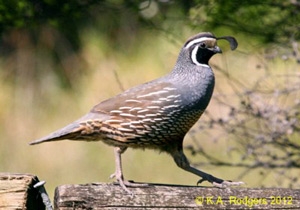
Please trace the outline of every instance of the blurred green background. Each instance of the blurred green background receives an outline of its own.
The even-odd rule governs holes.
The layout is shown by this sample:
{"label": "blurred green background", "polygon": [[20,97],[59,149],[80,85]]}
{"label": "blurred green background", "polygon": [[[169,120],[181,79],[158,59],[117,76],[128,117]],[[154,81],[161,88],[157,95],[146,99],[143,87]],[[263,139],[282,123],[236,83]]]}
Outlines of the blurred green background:
{"label": "blurred green background", "polygon": [[[201,31],[211,31],[217,36],[231,35],[236,37],[240,44],[236,51],[230,51],[228,43],[224,42],[219,43],[224,53],[213,57],[210,64],[214,67],[217,80],[214,97],[207,110],[209,114],[204,116],[186,137],[185,147],[201,145],[212,156],[232,162],[254,161],[241,159],[240,154],[229,155],[228,149],[239,143],[237,136],[226,139],[230,135],[213,129],[198,129],[208,121],[211,115],[220,119],[228,114],[228,107],[219,103],[224,95],[229,96],[225,100],[233,106],[238,106],[239,98],[228,80],[234,78],[244,85],[243,90],[250,86],[262,86],[268,91],[287,83],[270,80],[259,80],[273,74],[295,75],[299,74],[300,55],[298,51],[299,31],[299,2],[263,1],[249,1],[245,2],[235,1],[123,1],[119,0],[95,1],[74,1],[70,3],[51,1],[0,1],[0,26],[1,30],[0,51],[0,132],[0,172],[30,173],[38,176],[40,180],[45,180],[48,193],[53,199],[54,189],[58,185],[98,182],[111,182],[108,176],[114,172],[114,158],[112,148],[98,142],[91,143],[70,141],[53,142],[30,147],[27,143],[41,137],[77,119],[90,110],[96,104],[119,93],[123,90],[159,77],[172,70],[180,50],[187,38]],[[153,151],[129,150],[123,156],[124,174],[126,179],[144,182],[195,185],[198,177],[179,169],[168,155]],[[199,164],[199,168],[218,177],[235,180],[241,178],[247,183],[246,187],[290,187],[291,179],[285,180],[275,174],[269,173],[272,168],[268,167],[267,173],[249,168],[241,175],[244,168]],[[205,158],[193,154],[187,149],[186,153],[192,163],[207,163]],[[294,165],[285,169],[289,171],[288,177],[295,177],[299,172],[299,158]],[[298,129],[292,131],[295,144],[299,146]],[[290,100],[298,97],[297,92],[283,102],[287,108]],[[295,188],[300,185],[298,179],[292,179]],[[268,104],[273,103],[272,99],[268,99]]]}

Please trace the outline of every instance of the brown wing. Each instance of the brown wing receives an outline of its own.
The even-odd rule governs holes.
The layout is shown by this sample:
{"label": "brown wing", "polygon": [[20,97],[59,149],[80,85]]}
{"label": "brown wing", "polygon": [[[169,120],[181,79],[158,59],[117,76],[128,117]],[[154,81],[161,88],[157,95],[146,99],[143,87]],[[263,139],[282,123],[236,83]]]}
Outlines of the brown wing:
{"label": "brown wing", "polygon": [[153,84],[149,83],[129,90],[108,100],[102,102],[94,107],[90,112],[109,116],[108,118],[102,121],[100,132],[105,135],[104,141],[109,144],[115,145],[118,144],[124,144],[133,147],[145,147],[165,144],[169,141],[177,139],[182,140],[185,134],[198,119],[200,115],[199,113],[191,113],[191,115],[195,115],[195,117],[191,116],[184,117],[182,114],[181,99],[179,92],[171,83],[162,82]]}

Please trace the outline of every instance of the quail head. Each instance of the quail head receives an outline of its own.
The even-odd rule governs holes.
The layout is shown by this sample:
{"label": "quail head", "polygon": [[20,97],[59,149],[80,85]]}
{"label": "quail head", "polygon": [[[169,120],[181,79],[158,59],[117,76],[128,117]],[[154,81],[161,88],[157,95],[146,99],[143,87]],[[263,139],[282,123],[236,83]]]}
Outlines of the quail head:
{"label": "quail head", "polygon": [[124,190],[130,193],[130,190],[126,187],[135,187],[144,186],[144,184],[132,182],[125,180],[122,172],[121,155],[128,147],[135,148],[143,148],[156,149],[170,154],[179,167],[196,175],[202,178],[197,182],[207,181],[218,187],[224,187],[232,185],[240,185],[242,182],[225,181],[192,167],[183,152],[183,140],[186,134],[189,130],[198,120],[206,108],[212,96],[215,81],[213,72],[208,63],[211,57],[217,53],[222,53],[221,49],[217,45],[217,40],[224,39],[228,41],[232,50],[236,49],[237,45],[237,41],[233,37],[227,36],[217,38],[212,33],[204,32],[196,35],[187,40],[180,52],[176,63],[172,71],[168,74],[162,77],[144,84],[139,85],[128,90],[116,96],[102,102],[93,107],[91,111],[78,120],[55,132],[47,136],[29,143],[32,145],[41,143],[66,139],[72,140],[91,141],[101,141],[114,147],[116,170],[111,176],[115,178]]}

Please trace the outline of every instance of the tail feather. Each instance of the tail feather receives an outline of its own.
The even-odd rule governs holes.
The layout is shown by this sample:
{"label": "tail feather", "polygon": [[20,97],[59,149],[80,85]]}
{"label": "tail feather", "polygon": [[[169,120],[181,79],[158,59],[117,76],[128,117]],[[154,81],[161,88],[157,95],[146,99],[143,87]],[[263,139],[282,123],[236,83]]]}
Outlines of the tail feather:
{"label": "tail feather", "polygon": [[80,126],[78,123],[74,122],[75,123],[70,124],[65,127],[50,134],[46,136],[39,139],[33,141],[29,143],[29,145],[33,145],[42,143],[46,142],[62,140],[67,139],[76,139],[76,137],[80,135]]}
{"label": "tail feather", "polygon": [[90,133],[91,131],[91,126],[93,126],[86,122],[91,120],[92,119],[97,119],[98,124],[99,122],[100,121],[109,118],[109,115],[90,112],[79,119],[61,129],[58,130],[44,137],[31,142],[28,144],[33,145],[38,144],[46,142],[62,140],[67,139],[74,140],[78,140],[93,141],[98,138],[91,136],[82,134],[84,133]]}

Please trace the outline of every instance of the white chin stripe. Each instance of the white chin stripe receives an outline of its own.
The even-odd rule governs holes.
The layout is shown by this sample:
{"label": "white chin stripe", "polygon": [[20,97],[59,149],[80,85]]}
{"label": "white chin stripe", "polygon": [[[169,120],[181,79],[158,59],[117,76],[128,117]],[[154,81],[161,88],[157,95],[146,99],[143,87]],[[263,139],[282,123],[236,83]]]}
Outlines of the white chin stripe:
{"label": "white chin stripe", "polygon": [[203,42],[204,41],[209,40],[213,41],[217,39],[209,37],[208,37],[203,37],[196,39],[189,42],[185,47],[186,48],[188,48],[197,43]]}
{"label": "white chin stripe", "polygon": [[196,46],[193,50],[191,54],[191,58],[193,63],[198,66],[210,67],[206,64],[202,64],[197,61],[197,53],[199,46]]}

